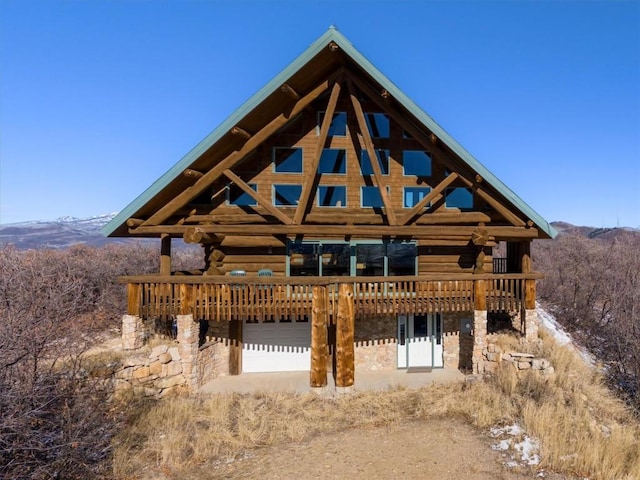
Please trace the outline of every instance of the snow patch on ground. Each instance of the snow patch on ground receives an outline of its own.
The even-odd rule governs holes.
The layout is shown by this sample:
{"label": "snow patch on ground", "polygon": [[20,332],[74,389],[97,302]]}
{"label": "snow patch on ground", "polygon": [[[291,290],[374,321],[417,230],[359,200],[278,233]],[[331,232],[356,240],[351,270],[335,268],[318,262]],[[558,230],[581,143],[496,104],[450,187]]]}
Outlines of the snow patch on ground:
{"label": "snow patch on ground", "polygon": [[507,467],[514,468],[520,466],[534,466],[540,464],[540,455],[539,457],[540,444],[538,440],[527,435],[521,426],[517,424],[491,428],[489,434],[498,441],[490,447],[494,450],[504,452],[502,456],[506,459],[504,463]]}
{"label": "snow patch on ground", "polygon": [[554,315],[546,310],[538,304],[535,305],[540,326],[546,330],[560,346],[567,346],[574,349],[588,366],[594,367],[596,363],[595,358],[588,352],[573,342],[573,340],[570,334],[566,332],[556,319]]}

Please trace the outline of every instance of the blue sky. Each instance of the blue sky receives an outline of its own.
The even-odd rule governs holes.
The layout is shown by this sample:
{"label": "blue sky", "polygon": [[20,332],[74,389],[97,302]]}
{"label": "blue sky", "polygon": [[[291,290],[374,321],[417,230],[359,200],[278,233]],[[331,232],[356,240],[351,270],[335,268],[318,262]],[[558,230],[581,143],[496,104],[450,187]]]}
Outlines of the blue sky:
{"label": "blue sky", "polygon": [[121,210],[334,23],[352,44],[481,162],[545,218],[598,227],[623,226],[640,227],[640,1],[443,2],[309,1],[64,1],[0,0],[0,224],[68,216],[85,217]]}

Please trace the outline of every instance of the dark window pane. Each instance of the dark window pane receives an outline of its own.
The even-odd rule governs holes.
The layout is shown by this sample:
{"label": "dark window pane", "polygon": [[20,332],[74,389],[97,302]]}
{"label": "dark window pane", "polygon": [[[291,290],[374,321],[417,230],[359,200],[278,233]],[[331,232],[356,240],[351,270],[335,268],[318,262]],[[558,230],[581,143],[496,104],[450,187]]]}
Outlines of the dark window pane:
{"label": "dark window pane", "polygon": [[[347,116],[346,112],[334,112],[331,124],[329,129],[328,136],[346,136],[347,122]],[[319,112],[318,117],[318,131],[319,133],[323,120],[324,120],[325,112]]]}
{"label": "dark window pane", "polygon": [[[229,188],[229,204],[239,206],[254,206],[258,203],[247,193],[241,190],[237,185],[233,184]],[[257,184],[248,184],[255,191],[257,191]]]}
{"label": "dark window pane", "polygon": [[385,244],[361,244],[356,246],[356,276],[384,276],[384,268]]}
{"label": "dark window pane", "polygon": [[318,186],[318,201],[320,206],[341,207],[346,207],[346,186]]}
{"label": "dark window pane", "polygon": [[390,134],[390,124],[388,115],[383,113],[365,113],[365,117],[369,132],[370,136],[374,138],[389,138]]}
{"label": "dark window pane", "polygon": [[322,276],[350,276],[350,246],[347,244],[322,244],[321,247],[322,269]]}
{"label": "dark window pane", "polygon": [[[387,175],[389,172],[389,150],[376,149],[376,154],[380,168],[382,174]],[[361,157],[360,161],[361,171],[363,175],[373,175],[374,172],[369,159],[369,156],[366,150],[361,150]]]}
{"label": "dark window pane", "polygon": [[318,246],[313,244],[291,243],[289,247],[290,263],[290,276],[319,276],[318,250]]}
{"label": "dark window pane", "polygon": [[432,189],[429,187],[404,187],[404,199],[403,204],[405,208],[410,208],[414,206],[422,200],[426,196],[427,196]]}
{"label": "dark window pane", "polygon": [[415,150],[407,150],[403,152],[403,161],[404,175],[415,175],[421,177],[427,177],[431,175],[431,157],[429,153],[425,151]]}
{"label": "dark window pane", "polygon": [[426,337],[428,332],[427,328],[428,318],[426,315],[415,315],[413,323],[414,329],[413,334],[414,338],[417,337]]}
{"label": "dark window pane", "polygon": [[387,245],[388,268],[388,275],[391,276],[412,275],[416,275],[416,267],[417,247],[415,244],[405,243],[391,243]]}
{"label": "dark window pane", "polygon": [[464,210],[473,208],[473,197],[471,189],[464,187],[458,187],[454,188],[447,188],[445,195],[445,203],[446,207],[451,208],[458,208]]}
{"label": "dark window pane", "polygon": [[363,207],[382,207],[384,206],[381,194],[377,186],[362,186],[361,189],[361,198]]}
{"label": "dark window pane", "polygon": [[324,149],[321,155],[318,167],[318,173],[327,173],[342,174],[346,173],[346,151],[343,149]]}
{"label": "dark window pane", "polygon": [[303,152],[301,148],[284,148],[276,147],[274,150],[274,156],[275,172],[280,173],[301,173],[303,169]]}
{"label": "dark window pane", "polygon": [[274,185],[274,205],[281,206],[288,206],[297,205],[299,198],[301,194],[302,186],[300,185]]}

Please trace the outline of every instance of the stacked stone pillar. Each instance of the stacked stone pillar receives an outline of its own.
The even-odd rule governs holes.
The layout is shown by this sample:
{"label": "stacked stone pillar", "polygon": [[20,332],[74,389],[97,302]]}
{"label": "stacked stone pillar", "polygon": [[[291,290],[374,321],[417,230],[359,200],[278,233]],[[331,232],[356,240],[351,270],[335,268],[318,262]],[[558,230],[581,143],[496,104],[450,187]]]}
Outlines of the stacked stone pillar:
{"label": "stacked stone pillar", "polygon": [[124,314],[122,320],[122,341],[124,350],[135,350],[140,348],[144,345],[144,341],[146,336],[143,321],[138,315]]}
{"label": "stacked stone pillar", "polygon": [[538,332],[539,326],[535,304],[536,296],[536,283],[535,279],[527,279],[525,285],[525,295],[523,311],[522,313],[524,317],[523,320],[525,332],[524,332],[526,341],[534,341],[538,339]]}
{"label": "stacked stone pillar", "polygon": [[473,315],[474,319],[473,332],[474,345],[473,343],[472,363],[473,373],[478,374],[483,374],[485,370],[484,366],[483,352],[486,346],[487,326],[486,280],[474,280],[474,310]]}
{"label": "stacked stone pillar", "polygon": [[195,322],[192,314],[182,314],[177,316],[177,340],[179,344],[179,352],[182,365],[182,372],[188,387],[193,390],[198,389],[198,368],[197,364],[199,348],[199,323]]}

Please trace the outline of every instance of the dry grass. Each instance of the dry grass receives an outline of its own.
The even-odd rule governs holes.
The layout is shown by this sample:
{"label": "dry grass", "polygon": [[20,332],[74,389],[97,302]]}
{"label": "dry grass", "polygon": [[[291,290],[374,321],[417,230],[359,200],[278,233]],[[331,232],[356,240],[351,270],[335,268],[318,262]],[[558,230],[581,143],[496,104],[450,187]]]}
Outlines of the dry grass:
{"label": "dry grass", "polygon": [[114,470],[116,478],[132,478],[147,468],[164,468],[177,478],[188,476],[190,469],[205,463],[235,457],[254,448],[288,442],[297,442],[321,433],[344,430],[357,427],[389,425],[410,418],[421,420],[432,418],[460,418],[482,429],[517,422],[542,443],[542,467],[551,470],[582,475],[597,479],[640,479],[640,426],[623,404],[606,389],[599,374],[585,366],[572,351],[557,346],[548,338],[536,347],[554,364],[557,374],[548,379],[532,372],[520,376],[506,364],[489,380],[472,384],[433,385],[419,390],[392,390],[385,392],[368,392],[330,399],[313,395],[275,394],[240,395],[232,394],[198,398],[190,397],[166,399],[148,406],[117,439],[115,447]]}

